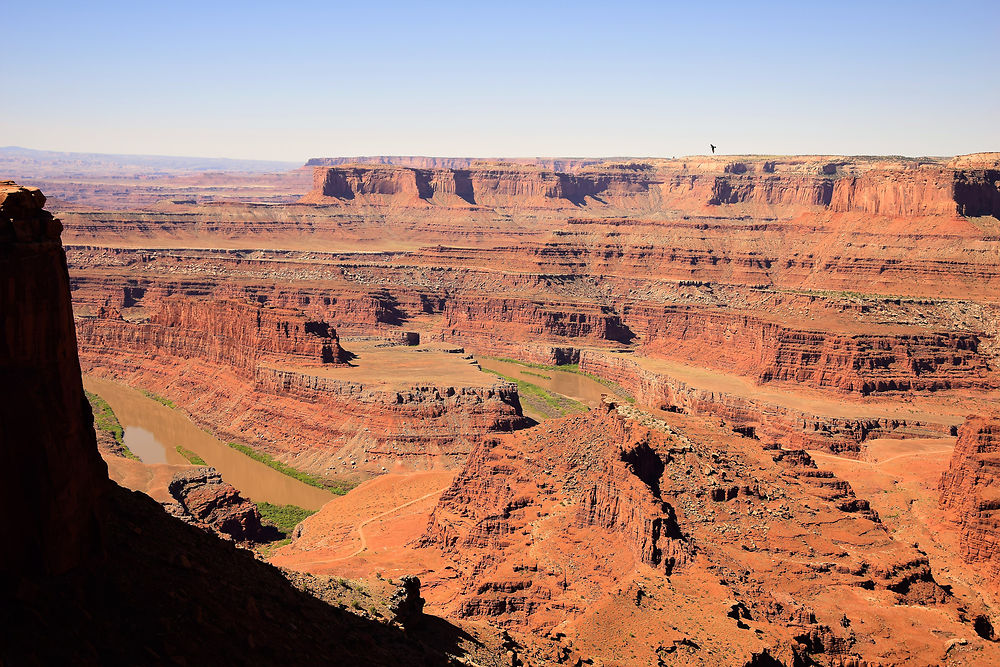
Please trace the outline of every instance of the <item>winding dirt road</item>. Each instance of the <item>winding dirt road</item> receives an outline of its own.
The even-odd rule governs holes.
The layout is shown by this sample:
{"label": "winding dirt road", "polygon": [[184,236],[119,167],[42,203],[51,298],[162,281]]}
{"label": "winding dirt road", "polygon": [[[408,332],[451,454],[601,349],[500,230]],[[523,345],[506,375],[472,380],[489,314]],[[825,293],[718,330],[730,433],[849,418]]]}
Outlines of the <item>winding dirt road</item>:
{"label": "winding dirt road", "polygon": [[366,519],[356,524],[353,530],[357,531],[361,544],[359,548],[346,556],[302,562],[298,565],[316,565],[337,562],[352,558],[364,552],[367,548],[367,539],[364,531],[364,527],[373,522],[395,513],[407,507],[442,493],[451,486],[450,482],[448,485],[401,504],[372,517]]}
{"label": "winding dirt road", "polygon": [[818,452],[810,452],[810,455],[814,457],[835,459],[844,462],[878,466],[900,458],[916,456],[923,456],[949,452],[953,452],[953,448],[948,448],[939,450],[902,453],[879,461],[868,461],[856,459],[852,459],[835,455]]}

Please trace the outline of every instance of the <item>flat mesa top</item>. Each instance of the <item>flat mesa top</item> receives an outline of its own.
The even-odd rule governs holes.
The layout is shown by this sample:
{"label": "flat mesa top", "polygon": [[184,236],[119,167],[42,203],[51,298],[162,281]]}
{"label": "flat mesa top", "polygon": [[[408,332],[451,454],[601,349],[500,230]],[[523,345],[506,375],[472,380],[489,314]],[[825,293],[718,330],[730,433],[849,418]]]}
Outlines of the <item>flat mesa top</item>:
{"label": "flat mesa top", "polygon": [[490,387],[500,382],[496,376],[481,371],[474,359],[457,347],[433,343],[410,346],[395,346],[379,347],[385,342],[373,341],[358,342],[345,340],[342,345],[357,357],[350,361],[351,366],[330,366],[286,369],[319,377],[358,383],[372,389],[392,391],[401,391],[417,386],[462,387]]}
{"label": "flat mesa top", "polygon": [[[836,396],[802,387],[786,384],[762,386],[755,383],[751,378],[665,359],[611,352],[607,355],[632,360],[644,369],[666,375],[698,389],[753,399],[782,407],[828,417],[851,418],[890,418],[932,421],[938,420],[947,424],[961,424],[972,399],[959,393],[951,392],[952,401],[932,402],[925,397],[887,398],[872,398],[859,400],[855,397]],[[938,398],[950,393],[946,392],[938,392]]]}

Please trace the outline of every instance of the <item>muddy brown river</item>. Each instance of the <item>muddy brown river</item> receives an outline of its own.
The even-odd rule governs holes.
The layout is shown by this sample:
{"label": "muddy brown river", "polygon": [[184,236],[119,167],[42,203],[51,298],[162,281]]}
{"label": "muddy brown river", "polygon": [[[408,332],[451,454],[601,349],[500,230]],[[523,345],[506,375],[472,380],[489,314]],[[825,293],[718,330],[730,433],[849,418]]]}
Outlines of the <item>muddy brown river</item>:
{"label": "muddy brown river", "polygon": [[[282,474],[234,450],[196,425],[180,411],[166,407],[132,388],[116,382],[91,376],[84,376],[84,387],[107,401],[124,429],[125,445],[145,463],[189,464],[175,449],[179,445],[194,452],[222,474],[223,478],[252,500],[281,504],[291,504],[310,509],[318,509],[335,496],[331,493],[305,484]],[[600,404],[602,394],[613,394],[609,388],[583,375],[566,371],[528,368],[514,363],[483,358],[478,361],[482,367],[522,380],[578,401],[592,408]]]}
{"label": "muddy brown river", "polygon": [[506,376],[519,379],[580,402],[591,408],[597,407],[601,403],[602,394],[615,394],[611,389],[588,377],[574,372],[526,367],[515,363],[486,358],[477,358],[482,368],[498,372]]}
{"label": "muddy brown river", "polygon": [[238,489],[245,498],[277,504],[291,504],[310,509],[318,509],[334,497],[332,493],[300,482],[238,452],[200,428],[181,412],[167,407],[153,400],[136,390],[116,382],[84,375],[84,385],[87,390],[97,394],[108,402],[125,431],[124,438],[126,445],[145,463],[188,464],[187,460],[175,450],[178,445],[194,452],[222,474],[224,480]]}

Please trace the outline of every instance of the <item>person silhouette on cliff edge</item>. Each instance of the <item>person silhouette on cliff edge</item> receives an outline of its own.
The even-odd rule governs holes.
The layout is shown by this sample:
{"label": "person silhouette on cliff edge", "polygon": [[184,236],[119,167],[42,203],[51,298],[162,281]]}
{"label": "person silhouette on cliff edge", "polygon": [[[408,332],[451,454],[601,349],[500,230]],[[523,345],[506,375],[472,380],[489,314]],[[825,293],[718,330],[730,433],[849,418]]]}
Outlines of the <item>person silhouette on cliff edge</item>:
{"label": "person silhouette on cliff edge", "polygon": [[715,154],[716,147],[714,144],[710,144],[710,149],[711,147],[712,154]]}

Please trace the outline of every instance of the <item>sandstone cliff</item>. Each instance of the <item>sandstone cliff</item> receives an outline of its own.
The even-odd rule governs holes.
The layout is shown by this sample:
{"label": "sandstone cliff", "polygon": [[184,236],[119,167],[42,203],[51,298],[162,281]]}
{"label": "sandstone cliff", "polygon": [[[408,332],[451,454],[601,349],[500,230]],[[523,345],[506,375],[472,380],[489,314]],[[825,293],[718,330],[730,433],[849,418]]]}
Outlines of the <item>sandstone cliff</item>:
{"label": "sandstone cliff", "polygon": [[221,475],[213,468],[200,467],[187,471],[179,472],[169,481],[168,492],[177,503],[168,509],[172,514],[192,524],[225,536],[238,542],[260,542],[277,536],[276,531],[267,531],[261,524],[260,513],[254,503],[242,497],[237,489],[222,480]]}
{"label": "sandstone cliff", "polygon": [[0,183],[0,385],[4,391],[0,406],[0,447],[4,477],[0,485],[0,506],[9,517],[16,517],[20,534],[0,551],[0,572],[7,573],[25,570],[58,573],[76,566],[102,549],[97,521],[107,489],[107,469],[97,452],[90,408],[84,396],[80,375],[65,256],[60,241],[61,224],[42,208],[46,198],[37,190],[5,182]]}
{"label": "sandstone cliff", "polygon": [[942,475],[939,487],[941,505],[951,520],[959,528],[961,556],[966,562],[979,564],[992,579],[1000,581],[1000,477],[1000,414],[971,415],[961,427],[949,469]]}
{"label": "sandstone cliff", "polygon": [[611,307],[582,303],[560,303],[552,301],[531,301],[514,297],[484,296],[473,294],[455,295],[446,301],[443,310],[444,321],[443,336],[447,339],[462,341],[488,353],[493,348],[500,350],[503,345],[516,346],[529,339],[535,347],[546,341],[551,342],[554,347],[585,344],[605,344],[628,343],[635,337]]}
{"label": "sandstone cliff", "polygon": [[858,455],[865,441],[871,438],[941,437],[949,433],[949,424],[888,416],[863,415],[861,408],[840,410],[838,414],[821,414],[816,408],[809,410],[809,402],[781,401],[782,396],[761,395],[753,391],[737,391],[738,386],[726,391],[716,387],[698,387],[665,370],[660,371],[642,366],[640,358],[606,354],[592,350],[583,350],[579,356],[580,371],[616,383],[632,395],[640,405],[671,412],[721,417],[729,424],[732,430],[753,438],[780,443],[785,446],[821,449],[849,456]]}
{"label": "sandstone cliff", "polygon": [[345,364],[348,354],[341,348],[336,334],[326,322],[310,321],[298,312],[288,309],[263,308],[259,305],[227,299],[208,301],[175,296],[163,299],[147,321],[126,322],[115,308],[102,308],[97,317],[80,319],[77,333],[86,346],[98,341],[105,347],[125,350],[141,346],[160,354],[188,357],[194,356],[232,367],[251,376],[259,364],[273,357],[288,359],[291,363],[303,365]]}
{"label": "sandstone cliff", "polygon": [[[924,490],[908,508],[891,504],[911,490],[901,482],[885,495],[862,480],[883,465],[869,462],[873,450],[936,451],[947,443],[868,441],[892,438],[942,439],[968,411],[987,409],[1000,365],[1000,322],[996,156],[966,156],[952,160],[826,156],[719,157],[582,164],[419,159],[333,159],[317,165],[313,205],[181,204],[127,211],[87,210],[66,217],[74,245],[69,250],[83,361],[89,371],[160,389],[206,427],[321,475],[346,470],[366,475],[441,467],[464,469],[434,514],[418,556],[374,547],[387,524],[415,536],[430,498],[371,526],[369,549],[345,560],[351,541],[325,566],[349,576],[416,563],[429,609],[509,627],[518,642],[535,629],[567,632],[595,658],[645,647],[663,661],[761,665],[772,659],[830,665],[991,662],[990,619],[946,547],[908,534],[924,514]],[[368,366],[361,345],[394,345],[413,334],[429,346],[545,363],[580,363],[580,370],[618,384],[658,417],[636,416],[625,407],[564,422],[548,421],[511,436],[502,432],[520,425],[512,385],[473,386],[443,378],[426,364],[417,383],[392,386],[390,375],[414,359]],[[301,322],[326,322],[357,359],[323,365]],[[822,466],[854,470],[882,515]],[[301,540],[303,563],[318,562],[308,545],[336,539],[313,532]],[[954,600],[934,584],[927,558],[953,583]],[[908,455],[884,466],[909,469],[931,464]],[[258,336],[254,315],[240,316],[234,302],[266,315]],[[359,371],[365,381],[346,381],[341,371]],[[290,324],[286,337],[266,313]],[[988,544],[975,527],[967,543]],[[569,659],[562,649],[538,662]]]}
{"label": "sandstone cliff", "polygon": [[[395,376],[392,368],[359,371],[360,375],[328,375],[329,368],[345,368],[351,356],[340,347],[338,335],[325,322],[309,320],[297,309],[267,307],[227,298],[208,299],[177,295],[152,298],[143,293],[144,317],[127,321],[115,307],[101,307],[96,316],[80,318],[77,323],[82,362],[88,372],[110,376],[138,387],[154,387],[189,412],[194,420],[226,439],[249,443],[294,466],[322,475],[349,476],[376,474],[395,466],[410,468],[459,465],[475,443],[488,433],[509,431],[524,425],[516,388],[474,371],[475,382],[463,384],[443,379],[434,383],[418,375],[398,386],[379,382],[380,375]],[[469,360],[455,359],[455,366],[470,366]]]}
{"label": "sandstone cliff", "polygon": [[[898,628],[897,603],[950,607],[953,603],[933,579],[925,555],[893,539],[865,500],[857,498],[847,483],[818,468],[805,451],[768,446],[709,427],[699,420],[675,415],[667,422],[629,407],[606,403],[605,409],[552,422],[512,436],[483,443],[439,501],[416,550],[442,553],[456,573],[428,577],[425,596],[458,616],[544,631],[554,627],[583,637],[602,623],[627,623],[617,631],[634,631],[622,644],[645,641],[644,624],[674,628],[676,638],[729,655],[726,664],[751,664],[751,652],[765,649],[786,664],[846,664],[886,660],[896,649],[865,638],[870,628]],[[916,638],[905,650],[910,656],[942,650]],[[762,643],[755,648],[738,636],[753,627]],[[867,591],[866,601],[855,606],[859,590]],[[863,628],[855,614],[872,621]],[[622,640],[600,634],[615,646]]]}
{"label": "sandstone cliff", "polygon": [[561,207],[572,206],[629,207],[655,211],[668,207],[698,208],[734,204],[770,207],[822,207],[834,212],[851,212],[883,216],[990,215],[1000,214],[1000,171],[975,162],[946,164],[935,160],[875,160],[860,158],[747,158],[730,161],[712,158],[603,163],[560,172],[558,162],[537,166],[510,163],[420,159],[385,159],[376,164],[338,162],[334,160],[313,160],[315,186],[302,201],[315,204],[341,202],[402,206],[444,205],[448,206]]}
{"label": "sandstone cliff", "polygon": [[806,385],[864,394],[887,391],[946,389],[960,387],[981,387],[987,383],[988,367],[978,352],[979,338],[970,333],[916,331],[891,335],[867,333],[841,334],[816,330],[800,330],[765,319],[756,314],[699,308],[638,306],[626,312],[626,319],[635,330],[644,334],[643,346],[649,355],[673,358],[753,377],[759,382],[792,381]]}
{"label": "sandstone cliff", "polygon": [[431,204],[453,206],[508,206],[537,207],[582,205],[589,199],[610,200],[624,204],[634,199],[644,201],[649,195],[650,180],[645,166],[628,164],[605,167],[597,171],[559,172],[500,164],[493,164],[465,169],[420,169],[411,167],[354,165],[315,168],[313,191],[302,200],[308,203],[360,202],[370,204],[388,204],[396,206],[423,206]]}

